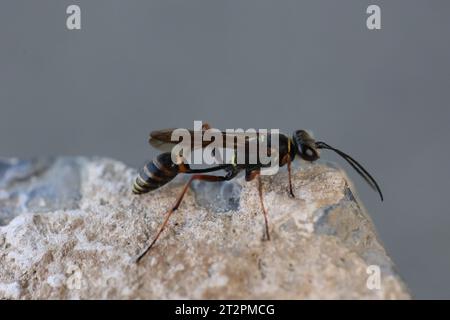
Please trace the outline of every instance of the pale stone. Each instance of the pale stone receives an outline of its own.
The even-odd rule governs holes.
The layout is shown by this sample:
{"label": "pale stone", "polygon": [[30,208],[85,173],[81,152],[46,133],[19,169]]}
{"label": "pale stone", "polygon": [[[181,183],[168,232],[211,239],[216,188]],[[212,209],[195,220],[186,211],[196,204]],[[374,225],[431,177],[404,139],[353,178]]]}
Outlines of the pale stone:
{"label": "pale stone", "polygon": [[[354,197],[347,178],[342,172],[329,164],[302,165],[294,170],[293,178],[295,198],[288,196],[287,174],[283,168],[277,176],[264,177],[264,201],[269,214],[271,241],[264,241],[264,222],[255,182],[247,182],[239,177],[223,189],[197,184],[188,193],[157,244],[139,264],[134,264],[134,258],[154,236],[167,210],[173,203],[181,188],[179,178],[160,189],[141,196],[133,195],[130,190],[137,171],[110,159],[59,158],[45,164],[39,172],[29,169],[15,172],[15,162],[5,162],[0,168],[0,228],[0,298],[66,299],[93,298],[146,299],[179,298],[186,299],[241,298],[299,299],[409,299],[410,295],[377,237],[371,220]],[[226,211],[228,201],[207,203],[206,191],[217,197],[230,192],[234,197],[229,206],[235,210]],[[369,284],[371,264],[380,270],[379,290]]]}

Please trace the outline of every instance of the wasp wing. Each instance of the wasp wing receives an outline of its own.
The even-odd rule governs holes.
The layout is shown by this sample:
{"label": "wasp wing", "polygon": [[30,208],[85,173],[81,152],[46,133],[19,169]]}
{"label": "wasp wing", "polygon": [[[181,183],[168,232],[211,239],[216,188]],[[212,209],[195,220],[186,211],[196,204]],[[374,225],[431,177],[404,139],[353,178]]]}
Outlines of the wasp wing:
{"label": "wasp wing", "polygon": [[[257,132],[251,133],[247,132],[221,131],[220,133],[222,137],[222,149],[227,149],[248,148],[250,143],[257,143],[260,139],[262,140],[267,139],[268,133],[264,132]],[[168,129],[164,129],[150,132],[149,141],[150,145],[162,151],[168,152],[177,144],[181,142],[181,137],[178,141],[172,139],[175,128]],[[191,139],[191,149],[193,150],[197,148],[204,148],[214,141],[208,141],[203,139],[203,134],[206,130],[201,130],[202,134],[199,136],[199,131],[187,130],[189,132]],[[195,144],[195,138],[197,136],[202,140]]]}
{"label": "wasp wing", "polygon": [[155,148],[164,152],[170,152],[174,145],[175,145],[179,142],[175,141],[171,141],[172,133],[175,129],[175,128],[172,129],[166,129],[153,131],[150,133],[149,140],[148,140],[150,145]]}
{"label": "wasp wing", "polygon": [[[169,129],[165,129],[153,131],[150,133],[149,140],[149,144],[159,150],[167,152],[171,151],[174,146],[182,141],[180,136],[180,140],[173,140],[173,134],[176,128],[171,128]],[[199,148],[203,148],[212,142],[210,141],[201,141],[201,143],[197,145],[195,143],[195,136],[200,133],[193,130],[188,130],[191,138],[191,149]],[[203,135],[203,132],[200,136],[200,139]]]}

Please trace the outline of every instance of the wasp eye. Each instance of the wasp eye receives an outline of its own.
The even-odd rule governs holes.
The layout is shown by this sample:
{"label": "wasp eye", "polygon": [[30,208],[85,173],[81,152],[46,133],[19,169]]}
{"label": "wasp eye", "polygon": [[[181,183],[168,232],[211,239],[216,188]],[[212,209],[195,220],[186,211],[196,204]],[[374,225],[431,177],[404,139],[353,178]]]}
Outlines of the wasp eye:
{"label": "wasp eye", "polygon": [[309,157],[313,157],[314,155],[314,151],[313,153],[312,149],[308,148],[305,150],[305,154]]}
{"label": "wasp eye", "polygon": [[319,157],[318,153],[317,152],[315,149],[309,146],[305,145],[304,144],[302,148],[301,157],[305,160],[310,161],[314,161],[318,159]]}

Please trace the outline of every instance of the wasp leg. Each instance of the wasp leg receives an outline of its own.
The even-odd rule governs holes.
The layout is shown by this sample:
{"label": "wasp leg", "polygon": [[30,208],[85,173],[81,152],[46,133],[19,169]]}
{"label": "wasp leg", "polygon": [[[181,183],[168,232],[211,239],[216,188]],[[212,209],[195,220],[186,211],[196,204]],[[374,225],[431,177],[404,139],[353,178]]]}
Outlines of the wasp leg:
{"label": "wasp leg", "polygon": [[288,176],[289,186],[289,190],[291,197],[295,198],[295,196],[293,192],[291,173],[291,158],[288,154],[287,156],[287,162]]}
{"label": "wasp leg", "polygon": [[136,259],[137,264],[147,253],[153,246],[159,238],[166,226],[168,222],[170,217],[173,213],[173,212],[177,210],[183,199],[183,198],[193,180],[200,180],[214,182],[224,181],[232,179],[238,173],[237,169],[232,171],[228,171],[227,175],[223,176],[205,175],[198,174],[194,174],[185,185],[172,208],[168,211],[165,218],[158,231],[156,235],[152,241]]}
{"label": "wasp leg", "polygon": [[261,206],[263,211],[265,223],[265,227],[266,239],[270,241],[270,237],[268,223],[268,214],[265,207],[263,199],[262,181],[261,178],[260,171],[259,169],[256,169],[252,170],[246,171],[246,181],[251,181],[256,178],[257,178],[258,186],[258,190],[260,201]]}

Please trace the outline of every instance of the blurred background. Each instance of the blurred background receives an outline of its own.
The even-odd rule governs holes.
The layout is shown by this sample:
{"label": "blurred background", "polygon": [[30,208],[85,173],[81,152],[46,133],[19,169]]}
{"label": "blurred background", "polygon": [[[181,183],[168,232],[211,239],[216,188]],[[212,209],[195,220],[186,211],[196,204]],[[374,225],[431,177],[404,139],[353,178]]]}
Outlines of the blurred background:
{"label": "blurred background", "polygon": [[[61,1],[2,0],[0,8],[0,156],[25,158],[40,155],[99,155],[115,158],[137,168],[156,154],[146,142],[150,130],[168,127],[192,127],[194,120],[205,120],[217,128],[278,128],[287,133],[300,128],[312,130],[316,137],[351,154],[368,168],[378,180],[385,194],[385,202],[381,203],[378,197],[346,164],[331,153],[323,154],[329,160],[338,162],[352,177],[361,198],[374,221],[381,238],[407,284],[416,298],[450,298],[450,216],[448,206],[450,179],[449,121],[450,117],[450,1],[417,1],[247,0],[212,1],[208,0],[131,0]],[[66,9],[72,3],[81,7],[81,30],[69,31],[66,27]],[[368,31],[366,9],[371,3],[381,6],[381,30]]]}

